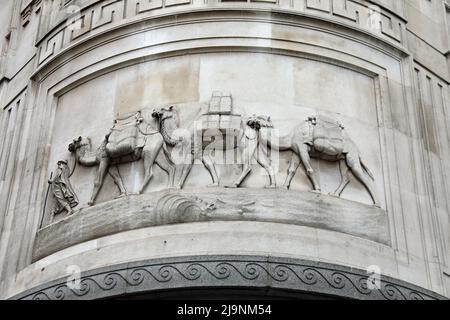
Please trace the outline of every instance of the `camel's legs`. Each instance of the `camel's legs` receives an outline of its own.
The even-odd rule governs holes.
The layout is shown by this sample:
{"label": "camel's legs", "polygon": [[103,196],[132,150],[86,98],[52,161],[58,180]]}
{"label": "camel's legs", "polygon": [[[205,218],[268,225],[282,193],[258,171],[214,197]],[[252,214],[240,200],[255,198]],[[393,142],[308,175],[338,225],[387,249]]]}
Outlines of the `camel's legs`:
{"label": "camel's legs", "polygon": [[209,154],[203,154],[203,150],[201,149],[201,145],[194,147],[193,154],[192,156],[191,152],[191,148],[190,144],[185,144],[183,147],[183,151],[185,155],[183,158],[184,160],[184,164],[182,167],[182,172],[179,183],[178,188],[182,189],[196,159],[201,160],[206,168],[209,172],[212,178],[213,182],[212,186],[219,186],[219,178],[216,170],[215,165]]}
{"label": "camel's legs", "polygon": [[182,189],[186,181],[188,176],[192,169],[195,159],[196,159],[200,158],[201,150],[196,148],[193,150],[194,154],[191,154],[191,149],[190,144],[188,145],[184,145],[182,146],[183,158],[183,162],[181,165],[182,171],[179,182],[177,186],[178,189]]}
{"label": "camel's legs", "polygon": [[118,187],[120,191],[120,196],[124,196],[127,195],[127,191],[125,187],[121,176],[120,175],[118,168],[115,164],[114,166],[110,167],[109,172],[109,173],[113,179],[114,182]]}
{"label": "camel's legs", "polygon": [[284,188],[289,189],[292,181],[300,164],[300,159],[297,153],[293,152],[287,176],[284,184]]}
{"label": "camel's legs", "polygon": [[360,160],[359,154],[355,153],[351,153],[347,154],[346,159],[347,164],[352,172],[359,181],[365,186],[369,193],[374,203],[374,205],[379,207],[380,205],[377,198],[375,189],[371,179],[369,179],[367,175],[365,173],[361,165]]}
{"label": "camel's legs", "polygon": [[312,167],[311,164],[311,159],[309,154],[310,148],[311,147],[306,144],[299,144],[301,145],[296,145],[297,150],[298,148],[300,158],[302,162],[308,176],[313,185],[314,191],[321,191],[319,180],[316,173]]}
{"label": "camel's legs", "polygon": [[251,164],[244,164],[243,171],[242,171],[240,176],[233,182],[232,187],[239,187],[247,176],[252,170],[252,168]]}
{"label": "camel's legs", "polygon": [[204,165],[209,172],[213,181],[212,185],[210,186],[219,186],[219,177],[217,173],[215,165],[210,155],[211,154],[206,154],[204,153],[202,157],[202,161]]}
{"label": "camel's legs", "polygon": [[254,157],[258,142],[255,138],[254,140],[247,140],[244,142],[245,144],[243,152],[242,151],[243,170],[240,175],[235,181],[232,185],[232,187],[239,187],[247,176],[252,170],[252,166],[251,161]]}
{"label": "camel's legs", "polygon": [[95,178],[93,193],[88,205],[92,206],[94,204],[100,190],[103,184],[104,179],[109,169],[110,165],[110,160],[106,157],[101,159],[96,179]]}
{"label": "camel's legs", "polygon": [[182,189],[191,170],[192,170],[193,164],[193,160],[192,163],[183,165],[182,168],[182,172],[179,183],[177,187],[177,188]]}
{"label": "camel's legs", "polygon": [[174,186],[175,168],[172,164],[170,159],[168,159],[167,155],[161,150],[158,155],[155,161],[158,166],[163,170],[168,173],[169,187],[171,188]]}
{"label": "camel's legs", "polygon": [[142,194],[153,176],[153,165],[158,154],[161,150],[163,143],[162,139],[157,141],[157,142],[145,147],[144,148],[142,152],[142,156],[144,164],[144,169],[145,173],[143,182],[142,186],[139,191],[139,194]]}
{"label": "camel's legs", "polygon": [[335,196],[340,196],[345,188],[348,184],[350,181],[348,174],[349,174],[349,169],[345,160],[341,160],[339,164],[341,176],[341,182],[339,186],[334,193]]}
{"label": "camel's legs", "polygon": [[276,188],[276,180],[274,170],[271,165],[270,161],[267,156],[267,154],[262,154],[264,153],[259,154],[258,152],[257,156],[257,160],[260,165],[265,169],[269,176],[270,182],[270,184],[265,188]]}

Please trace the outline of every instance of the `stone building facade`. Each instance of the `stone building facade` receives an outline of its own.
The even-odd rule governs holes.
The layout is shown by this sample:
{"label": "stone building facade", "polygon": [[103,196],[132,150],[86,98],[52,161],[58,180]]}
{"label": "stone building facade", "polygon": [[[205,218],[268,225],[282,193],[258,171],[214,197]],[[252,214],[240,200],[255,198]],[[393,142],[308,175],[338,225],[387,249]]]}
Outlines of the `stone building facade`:
{"label": "stone building facade", "polygon": [[450,297],[450,40],[450,0],[1,0],[0,31],[0,299],[77,299],[194,296],[247,296],[379,299],[440,299]]}

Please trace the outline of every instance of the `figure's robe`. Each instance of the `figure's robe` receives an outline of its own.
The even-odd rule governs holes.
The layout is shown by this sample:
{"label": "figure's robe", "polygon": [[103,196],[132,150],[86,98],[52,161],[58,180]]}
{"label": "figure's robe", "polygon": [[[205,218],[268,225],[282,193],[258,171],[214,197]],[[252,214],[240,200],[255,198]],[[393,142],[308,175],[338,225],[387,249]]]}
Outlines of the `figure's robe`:
{"label": "figure's robe", "polygon": [[56,201],[55,206],[53,210],[53,214],[60,214],[68,205],[72,208],[76,207],[79,203],[78,199],[70,182],[69,177],[69,172],[68,167],[64,169],[59,169],[55,177],[52,182],[52,190]]}

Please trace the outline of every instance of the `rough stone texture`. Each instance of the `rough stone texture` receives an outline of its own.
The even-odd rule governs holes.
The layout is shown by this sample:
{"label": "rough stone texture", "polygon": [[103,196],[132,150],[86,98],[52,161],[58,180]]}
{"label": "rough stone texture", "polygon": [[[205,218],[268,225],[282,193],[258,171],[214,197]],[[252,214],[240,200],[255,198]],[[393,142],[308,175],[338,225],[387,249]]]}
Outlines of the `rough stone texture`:
{"label": "rough stone texture", "polygon": [[[0,25],[0,298],[7,298],[67,276],[67,266],[76,265],[84,272],[148,259],[231,254],[237,256],[246,254],[318,261],[365,270],[370,264],[379,266],[383,274],[450,298],[450,128],[448,110],[450,102],[450,2],[446,0],[293,0],[268,1],[164,0],[157,1],[117,0],[3,0]],[[154,175],[143,195],[113,200],[120,194],[110,175],[106,178],[93,208],[85,208],[70,217],[60,213],[49,227],[53,199],[45,200],[50,174],[59,160],[67,159],[71,169],[74,161],[66,147],[79,136],[90,137],[94,146],[98,147],[118,116],[142,110],[144,118],[156,129],[152,109],[174,105],[180,110],[180,126],[189,129],[216,89],[232,95],[234,111],[244,117],[254,114],[270,116],[281,136],[310,116],[326,115],[342,123],[372,172],[381,209],[375,209],[365,187],[353,177],[340,199],[308,192],[312,187],[302,167],[296,173],[290,191],[263,189],[269,180],[265,170],[255,163],[251,173],[239,189],[205,188],[211,181],[208,171],[197,161],[179,194],[198,196],[204,202],[186,201],[154,211],[160,195],[165,194],[168,183],[167,174],[154,165]],[[97,169],[77,166],[70,180],[82,208],[90,201]],[[333,192],[340,183],[338,163],[314,160],[311,167],[318,172],[323,193]],[[129,193],[138,192],[143,182],[144,172],[142,160],[118,166],[118,173]],[[271,153],[278,187],[283,184],[293,152]],[[231,184],[243,170],[237,163],[218,164],[217,169],[221,187]],[[212,212],[209,203],[223,199]]]}

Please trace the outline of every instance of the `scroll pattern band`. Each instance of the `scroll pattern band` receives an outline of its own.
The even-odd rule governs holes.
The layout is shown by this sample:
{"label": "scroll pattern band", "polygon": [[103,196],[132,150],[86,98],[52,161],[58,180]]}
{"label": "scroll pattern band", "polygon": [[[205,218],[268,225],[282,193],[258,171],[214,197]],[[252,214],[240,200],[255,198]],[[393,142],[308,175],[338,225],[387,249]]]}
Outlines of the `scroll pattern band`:
{"label": "scroll pattern band", "polygon": [[194,3],[190,0],[108,0],[106,1],[98,1],[84,8],[80,8],[75,14],[67,14],[65,20],[58,22],[57,28],[49,28],[50,32],[45,35],[39,42],[39,61],[40,65],[76,41],[87,37],[91,37],[97,33],[136,21],[140,21],[160,15],[166,15],[172,12],[177,13],[188,10],[222,9],[260,9],[264,10],[271,9],[289,13],[310,16],[321,19],[326,19],[371,33],[395,44],[403,44],[402,33],[406,23],[399,17],[381,8],[360,0],[334,0],[330,1],[304,0],[295,0],[288,6],[281,5],[279,1],[263,0],[244,2],[237,0],[208,1],[203,4]]}
{"label": "scroll pattern band", "polygon": [[177,258],[122,265],[107,268],[82,275],[80,286],[76,289],[71,289],[64,279],[38,289],[34,289],[15,297],[16,299],[39,300],[94,299],[120,296],[126,293],[134,293],[173,289],[194,288],[243,287],[251,288],[266,287],[327,295],[338,297],[358,299],[401,300],[420,300],[443,299],[439,295],[407,283],[387,277],[382,275],[379,288],[372,289],[368,286],[369,275],[363,271],[329,264],[298,260],[279,258],[232,256],[207,257],[202,256],[197,258]]}

